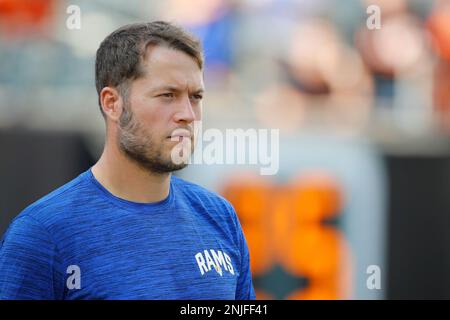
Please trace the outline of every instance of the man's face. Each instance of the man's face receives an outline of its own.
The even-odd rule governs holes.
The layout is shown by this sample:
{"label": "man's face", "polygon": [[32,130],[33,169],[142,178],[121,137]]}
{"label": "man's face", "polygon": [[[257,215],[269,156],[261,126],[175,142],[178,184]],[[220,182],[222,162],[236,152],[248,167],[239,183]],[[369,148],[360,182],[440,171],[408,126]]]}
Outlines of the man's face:
{"label": "man's face", "polygon": [[131,82],[128,93],[128,99],[124,99],[124,109],[119,121],[118,140],[119,146],[122,151],[142,167],[154,173],[165,173],[184,168],[187,164],[178,162],[173,159],[174,150],[185,150],[181,153],[185,158],[187,153],[192,154],[194,146],[194,121],[200,121],[202,112],[202,100],[204,87],[202,72],[194,59],[183,52],[160,46],[153,46],[148,49],[145,61],[142,67],[145,72],[144,76]]}

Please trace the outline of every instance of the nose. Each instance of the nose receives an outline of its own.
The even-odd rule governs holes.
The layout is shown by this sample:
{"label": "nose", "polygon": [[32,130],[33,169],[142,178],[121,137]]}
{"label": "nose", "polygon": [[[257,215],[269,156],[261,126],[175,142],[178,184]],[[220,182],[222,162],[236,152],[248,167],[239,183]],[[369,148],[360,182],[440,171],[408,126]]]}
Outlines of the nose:
{"label": "nose", "polygon": [[180,123],[189,123],[193,122],[196,118],[196,115],[193,107],[189,98],[190,97],[185,97],[180,104],[179,109],[175,114],[174,117],[175,122]]}

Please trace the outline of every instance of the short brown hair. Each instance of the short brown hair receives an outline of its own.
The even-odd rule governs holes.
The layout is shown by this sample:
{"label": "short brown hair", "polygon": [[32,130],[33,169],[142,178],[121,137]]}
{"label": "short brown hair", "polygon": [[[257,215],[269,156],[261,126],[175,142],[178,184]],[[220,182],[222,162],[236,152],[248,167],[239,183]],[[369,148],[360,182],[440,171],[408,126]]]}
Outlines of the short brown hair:
{"label": "short brown hair", "polygon": [[195,37],[181,28],[165,21],[156,21],[148,23],[137,23],[126,25],[113,32],[105,38],[98,49],[96,54],[95,73],[95,79],[100,109],[104,116],[101,106],[100,95],[101,90],[107,86],[117,87],[123,96],[126,88],[128,80],[133,80],[143,76],[141,66],[141,62],[145,57],[146,50],[149,45],[159,45],[184,52],[194,59],[202,71],[203,67],[203,55],[200,41]]}

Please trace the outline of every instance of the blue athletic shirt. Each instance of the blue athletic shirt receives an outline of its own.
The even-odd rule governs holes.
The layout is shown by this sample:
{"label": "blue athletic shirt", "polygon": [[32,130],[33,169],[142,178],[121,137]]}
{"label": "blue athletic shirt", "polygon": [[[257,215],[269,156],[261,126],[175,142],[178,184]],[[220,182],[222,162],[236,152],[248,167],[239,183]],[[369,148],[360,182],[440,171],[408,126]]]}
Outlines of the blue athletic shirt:
{"label": "blue athletic shirt", "polygon": [[99,183],[89,169],[73,180],[29,206],[15,218],[2,238],[0,245],[0,299],[228,299],[255,299],[249,263],[249,252],[240,223],[231,204],[220,196],[197,185],[172,176],[167,199],[153,203],[138,203],[125,200],[114,196]]}

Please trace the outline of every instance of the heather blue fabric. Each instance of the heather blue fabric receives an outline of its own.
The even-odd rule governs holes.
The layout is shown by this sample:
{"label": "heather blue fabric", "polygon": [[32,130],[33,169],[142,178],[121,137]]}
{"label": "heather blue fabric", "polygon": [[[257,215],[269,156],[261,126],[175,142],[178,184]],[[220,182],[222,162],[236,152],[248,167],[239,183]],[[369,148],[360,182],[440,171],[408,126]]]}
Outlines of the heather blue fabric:
{"label": "heather blue fabric", "polygon": [[[89,169],[70,182],[29,206],[16,217],[2,238],[0,250],[0,299],[255,299],[249,264],[249,254],[245,238],[233,207],[224,198],[201,187],[172,176],[169,197],[159,202],[146,204],[131,202],[114,196],[103,187]],[[79,289],[73,287],[77,282],[74,277],[78,278]],[[80,268],[77,272],[69,265]]]}

